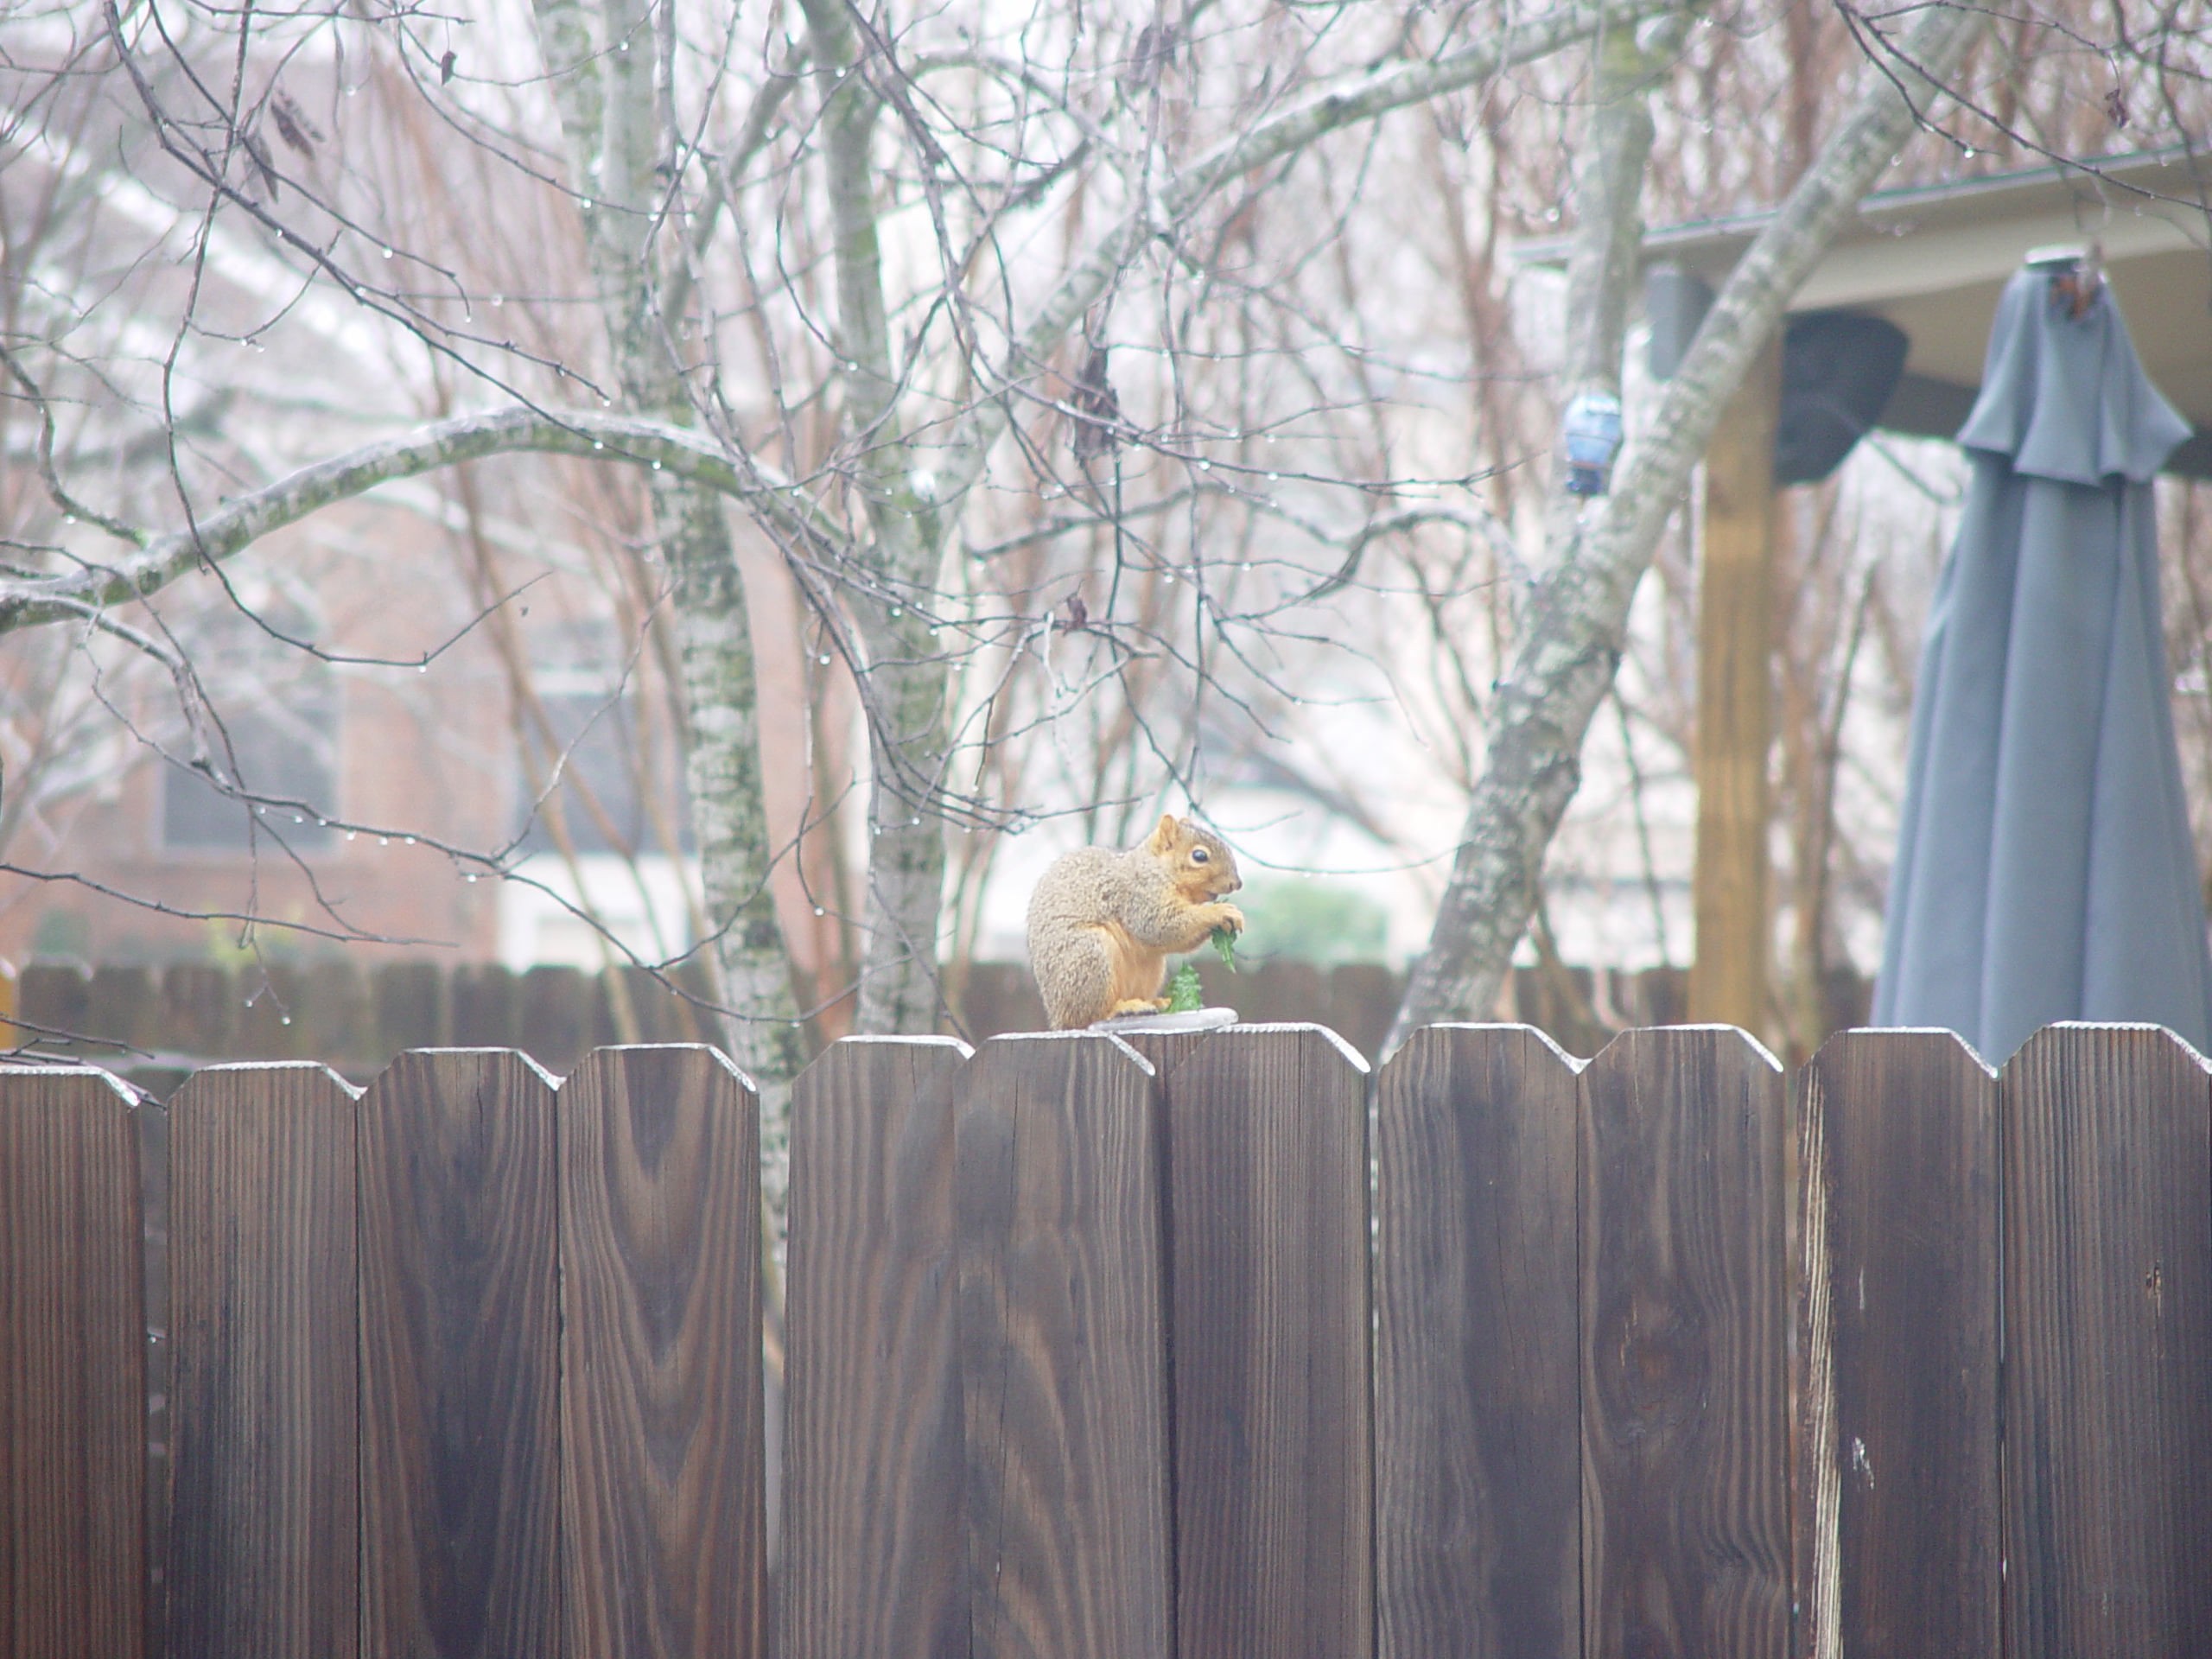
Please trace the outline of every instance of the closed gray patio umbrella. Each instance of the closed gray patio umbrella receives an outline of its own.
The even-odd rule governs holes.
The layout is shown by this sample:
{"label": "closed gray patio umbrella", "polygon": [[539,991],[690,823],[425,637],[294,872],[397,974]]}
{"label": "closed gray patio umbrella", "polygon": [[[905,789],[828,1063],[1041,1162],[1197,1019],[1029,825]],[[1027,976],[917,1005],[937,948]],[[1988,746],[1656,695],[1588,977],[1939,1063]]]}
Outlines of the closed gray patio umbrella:
{"label": "closed gray patio umbrella", "polygon": [[2173,730],[2160,612],[2152,477],[2190,428],[2145,377],[2108,288],[2099,284],[2077,316],[2074,283],[2050,266],[2031,265],[2011,278],[1998,308],[1980,397],[1958,438],[1974,468],[1961,527],[1936,586],[1913,708],[1906,798],[1889,898],[1874,1024],[1951,1027],[1997,1063],[2044,1023],[2082,1019],[2158,1022],[2204,1051],[2212,1034],[2212,963]]}

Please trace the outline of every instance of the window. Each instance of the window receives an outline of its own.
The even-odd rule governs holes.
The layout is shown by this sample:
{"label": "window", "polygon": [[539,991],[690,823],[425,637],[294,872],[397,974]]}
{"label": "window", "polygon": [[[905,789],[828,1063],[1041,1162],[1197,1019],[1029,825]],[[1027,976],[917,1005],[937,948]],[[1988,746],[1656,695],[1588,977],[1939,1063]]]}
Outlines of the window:
{"label": "window", "polygon": [[[650,790],[664,790],[663,810],[671,814],[682,849],[691,848],[688,802],[673,755],[652,753],[652,736],[639,734],[637,705],[627,693],[555,692],[542,696],[542,703],[561,753],[552,758],[561,765],[560,781],[542,804],[535,798],[532,783],[546,777],[549,760],[535,741],[532,773],[519,779],[516,819],[521,851],[548,852],[557,846],[546,819],[557,803],[571,843],[580,854],[626,852],[652,857],[663,850],[648,809]],[[607,821],[605,824],[585,797],[587,790]]]}
{"label": "window", "polygon": [[337,832],[318,820],[337,810],[338,687],[327,673],[311,674],[252,703],[222,711],[229,741],[227,753],[213,734],[209,766],[213,777],[257,799],[244,800],[187,767],[173,764],[165,766],[161,823],[161,844],[170,850],[244,854],[252,847],[249,815],[296,850],[313,853],[333,846]]}

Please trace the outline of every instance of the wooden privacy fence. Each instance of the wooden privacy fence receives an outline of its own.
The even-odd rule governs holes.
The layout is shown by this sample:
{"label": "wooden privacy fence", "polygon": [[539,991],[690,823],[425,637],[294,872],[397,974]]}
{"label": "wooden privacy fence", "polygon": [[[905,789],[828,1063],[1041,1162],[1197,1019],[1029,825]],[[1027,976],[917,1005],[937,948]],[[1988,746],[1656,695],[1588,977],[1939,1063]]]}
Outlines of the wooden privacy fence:
{"label": "wooden privacy fence", "polygon": [[[315,1059],[357,1081],[368,1079],[410,1047],[517,1047],[556,1072],[567,1072],[590,1050],[633,1036],[648,1044],[710,1039],[710,988],[694,964],[677,969],[666,982],[638,967],[589,975],[574,967],[542,965],[516,972],[499,964],[404,961],[367,966],[342,955],[306,963],[234,968],[207,961],[86,966],[69,961],[37,961],[22,970],[11,1003],[5,967],[0,964],[0,1022],[19,1014],[23,1041],[36,1039],[119,1072],[161,1096],[194,1065],[213,1060]],[[1377,963],[1327,965],[1288,959],[1247,963],[1234,976],[1209,953],[1198,965],[1208,1001],[1237,1007],[1251,1022],[1314,1021],[1328,1025],[1369,1058],[1378,1052],[1402,995],[1404,976]],[[1579,1055],[1594,1052],[1619,1027],[1676,1025],[1687,1018],[1686,969],[1516,969],[1509,1011]],[[977,1039],[1045,1025],[1043,1007],[1027,963],[974,962],[950,964],[944,985],[960,1030]],[[1822,1032],[1864,1021],[1872,986],[1847,970],[1833,970],[1824,984]],[[629,1011],[626,1027],[616,1018],[617,1001]],[[74,1033],[73,1046],[50,1034]]]}
{"label": "wooden privacy fence", "polygon": [[695,965],[680,968],[664,982],[642,968],[588,973],[571,966],[541,965],[517,972],[499,964],[403,961],[367,965],[340,955],[308,962],[239,966],[202,961],[109,963],[88,968],[72,961],[35,961],[18,976],[13,1009],[24,1023],[23,1038],[71,1033],[78,1056],[120,1071],[156,1064],[168,1069],[210,1061],[312,1059],[346,1075],[369,1078],[409,1048],[517,1047],[556,1071],[566,1073],[595,1047],[620,1041],[615,1007],[619,995],[641,1041],[657,1043],[696,1042],[711,1031],[691,997],[709,1002],[709,985]]}
{"label": "wooden privacy fence", "polygon": [[779,1566],[766,1570],[753,1104],[741,1077],[703,1047],[601,1049],[561,1084],[511,1052],[410,1053],[359,1094],[313,1065],[212,1068],[192,1077],[169,1109],[168,1463],[149,1471],[137,1124],[130,1098],[96,1071],[0,1073],[0,1651],[12,1656],[264,1655],[963,1656],[1019,1659],[1930,1656],[2202,1659],[2212,1637],[2212,1077],[2191,1050],[2152,1028],[2054,1027],[1993,1076],[1946,1033],[1850,1033],[1790,1078],[1738,1032],[1702,1027],[1628,1033],[1582,1067],[1525,1027],[1430,1027],[1376,1075],[1324,1028],[1249,1026],[1205,1036],[848,1039],[802,1077],[795,1101]]}

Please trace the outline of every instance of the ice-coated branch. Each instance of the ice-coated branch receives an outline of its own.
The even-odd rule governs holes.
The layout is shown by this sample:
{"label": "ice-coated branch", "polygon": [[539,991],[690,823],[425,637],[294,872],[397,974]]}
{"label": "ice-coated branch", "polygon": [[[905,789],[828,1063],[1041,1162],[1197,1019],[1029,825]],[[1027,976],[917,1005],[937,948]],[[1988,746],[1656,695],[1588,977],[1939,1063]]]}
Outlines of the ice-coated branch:
{"label": "ice-coated branch", "polygon": [[87,606],[109,607],[148,596],[197,568],[228,558],[264,537],[382,484],[466,461],[518,452],[549,453],[659,468],[739,500],[795,536],[815,543],[842,540],[840,531],[817,516],[808,497],[730,451],[713,436],[659,421],[614,413],[552,410],[518,405],[443,421],[317,462],[197,516],[190,526],[149,537],[137,553],[60,575],[0,579],[0,633],[84,615]]}
{"label": "ice-coated branch", "polygon": [[[1394,63],[1328,84],[1210,149],[1169,182],[1154,200],[1140,203],[1100,236],[1057,288],[1021,334],[1000,374],[1009,387],[1031,378],[1162,226],[1180,222],[1232,181],[1338,131],[1490,79],[1507,68],[1529,64],[1606,31],[1630,35],[1644,19],[1676,9],[1680,0],[1570,0],[1564,3],[1432,60]],[[980,402],[953,440],[950,465],[942,471],[941,500],[957,499],[979,476],[986,458],[1013,415],[1009,400],[998,397]]]}

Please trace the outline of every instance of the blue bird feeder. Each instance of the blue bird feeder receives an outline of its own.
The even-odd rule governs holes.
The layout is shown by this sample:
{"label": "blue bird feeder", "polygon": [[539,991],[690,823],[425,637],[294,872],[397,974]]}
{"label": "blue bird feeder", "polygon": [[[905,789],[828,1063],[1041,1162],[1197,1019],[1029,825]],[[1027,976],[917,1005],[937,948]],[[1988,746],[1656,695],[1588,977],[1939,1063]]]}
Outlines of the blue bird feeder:
{"label": "blue bird feeder", "polygon": [[1618,398],[1605,393],[1584,393],[1572,400],[1562,421],[1562,439],[1569,469],[1565,486],[1569,493],[1592,497],[1607,493],[1610,470],[1621,445],[1623,431],[1622,410]]}

